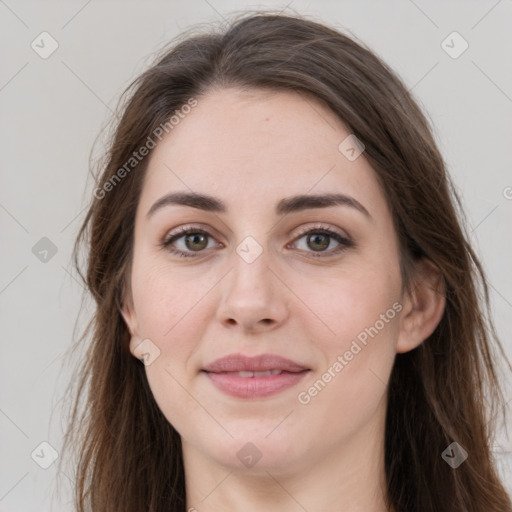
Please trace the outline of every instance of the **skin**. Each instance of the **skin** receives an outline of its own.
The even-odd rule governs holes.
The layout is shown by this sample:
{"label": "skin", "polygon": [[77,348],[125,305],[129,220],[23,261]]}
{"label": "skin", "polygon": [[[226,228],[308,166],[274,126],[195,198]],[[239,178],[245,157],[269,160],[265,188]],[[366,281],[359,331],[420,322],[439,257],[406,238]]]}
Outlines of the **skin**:
{"label": "skin", "polygon": [[[231,88],[213,90],[198,99],[198,105],[159,143],[151,155],[136,215],[131,290],[122,312],[132,336],[129,348],[135,357],[141,357],[140,340],[149,339],[161,352],[145,369],[155,399],[166,418],[181,435],[186,477],[187,507],[201,511],[227,510],[262,511],[385,511],[384,432],[388,381],[396,354],[414,349],[433,332],[443,313],[444,301],[435,267],[426,262],[416,265],[417,284],[410,295],[402,289],[397,238],[389,209],[375,173],[363,155],[351,162],[337,148],[351,131],[319,100],[292,92],[243,91]],[[256,399],[238,399],[220,392],[201,371],[205,365],[232,352],[251,356],[268,352],[292,359],[312,369],[299,384],[274,396]],[[298,394],[308,389],[350,348],[352,341],[398,302],[402,309],[306,404],[300,403]],[[309,209],[277,216],[274,206],[283,198],[298,194],[321,194],[336,191],[352,197],[365,207],[370,217],[347,205]],[[168,205],[147,218],[150,207],[166,193],[191,191],[216,197],[227,205],[223,214],[182,205]],[[205,229],[211,236],[205,249],[194,252],[198,242],[186,245],[184,237],[174,242],[175,247],[193,254],[190,258],[173,255],[160,244],[182,225]],[[334,255],[338,242],[332,238],[323,253],[304,232],[321,227],[331,229],[352,240],[353,245]],[[235,249],[248,235],[258,242],[263,252],[250,264]],[[245,467],[236,453],[250,441],[262,455],[253,467]]]}

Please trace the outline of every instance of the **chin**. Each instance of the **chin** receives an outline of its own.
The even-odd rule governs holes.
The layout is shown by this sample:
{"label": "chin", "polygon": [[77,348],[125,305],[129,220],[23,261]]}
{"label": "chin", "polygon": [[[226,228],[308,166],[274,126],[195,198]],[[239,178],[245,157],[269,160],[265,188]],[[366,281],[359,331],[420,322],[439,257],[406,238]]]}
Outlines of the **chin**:
{"label": "chin", "polygon": [[285,427],[278,433],[279,427],[275,430],[277,422],[264,421],[257,426],[253,425],[245,428],[241,425],[236,428],[229,429],[233,437],[228,440],[224,438],[222,442],[215,440],[204,447],[218,463],[234,471],[250,472],[256,474],[262,473],[268,476],[266,472],[283,472],[290,469],[290,465],[301,459],[297,449],[304,451],[304,440],[296,439]]}

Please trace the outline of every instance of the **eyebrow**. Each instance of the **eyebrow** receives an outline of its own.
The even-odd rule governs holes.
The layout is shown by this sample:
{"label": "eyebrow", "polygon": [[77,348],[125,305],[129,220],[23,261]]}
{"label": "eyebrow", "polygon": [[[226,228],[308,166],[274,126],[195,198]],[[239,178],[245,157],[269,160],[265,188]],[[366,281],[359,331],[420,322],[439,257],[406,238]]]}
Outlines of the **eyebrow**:
{"label": "eyebrow", "polygon": [[[276,210],[276,214],[283,215],[294,212],[317,208],[325,208],[335,206],[345,206],[350,207],[360,212],[371,220],[371,215],[365,207],[353,197],[343,194],[331,194],[303,195],[297,195],[282,199],[277,203]],[[159,199],[152,205],[147,214],[148,219],[158,210],[167,206],[174,205],[182,205],[210,212],[223,213],[227,212],[227,207],[221,200],[209,195],[190,192],[178,192],[165,195]]]}

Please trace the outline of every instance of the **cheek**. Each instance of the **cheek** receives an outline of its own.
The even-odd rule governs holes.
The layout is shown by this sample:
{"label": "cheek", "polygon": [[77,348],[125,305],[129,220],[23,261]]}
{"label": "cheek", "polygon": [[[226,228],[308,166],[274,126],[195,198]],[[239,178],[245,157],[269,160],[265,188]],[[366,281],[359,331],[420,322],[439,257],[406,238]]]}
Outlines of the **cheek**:
{"label": "cheek", "polygon": [[396,345],[399,333],[401,304],[401,283],[398,265],[388,267],[375,265],[364,265],[364,271],[354,268],[323,281],[317,281],[317,286],[300,289],[307,282],[303,279],[296,284],[298,292],[307,297],[311,312],[304,321],[303,327],[310,335],[322,356],[323,364],[311,381],[300,389],[305,393],[297,401],[302,405],[307,405],[308,416],[317,415],[327,422],[325,414],[341,417],[349,410],[362,418],[373,412],[384,395],[396,352]]}
{"label": "cheek", "polygon": [[190,380],[193,370],[190,365],[191,358],[198,349],[207,324],[205,307],[208,303],[208,294],[216,280],[203,275],[200,279],[189,273],[179,272],[161,264],[152,265],[146,260],[144,268],[134,266],[132,277],[132,286],[134,302],[141,338],[148,338],[155,343],[160,352],[158,357],[145,368],[149,384],[154,397],[160,409],[177,430],[180,431],[181,423],[193,414],[200,415],[205,413],[190,394]]}
{"label": "cheek", "polygon": [[323,346],[322,351],[330,354],[350,349],[351,341],[358,339],[363,342],[370,336],[369,331],[375,336],[382,333],[381,337],[391,341],[397,337],[397,322],[393,322],[401,306],[401,281],[399,267],[389,269],[378,265],[355,265],[340,272],[333,272],[320,279],[301,275],[296,278],[293,287],[298,296],[306,298],[309,313],[303,317],[310,319],[303,321],[311,327],[318,323],[317,332]]}
{"label": "cheek", "polygon": [[[190,318],[196,318],[198,309],[197,307],[212,288],[215,283],[215,276],[200,275],[173,268],[162,263],[156,264],[146,261],[144,266],[135,267],[132,276],[132,285],[135,309],[137,314],[141,336],[153,339],[164,346],[176,338],[176,334],[187,322],[190,330]],[[181,338],[180,344],[186,343],[187,338]],[[188,330],[188,339],[195,332]],[[201,327],[197,325],[197,330]]]}
{"label": "cheek", "polygon": [[342,311],[332,311],[330,324],[337,335],[326,335],[316,338],[316,344],[325,362],[310,380],[298,390],[297,401],[300,415],[304,420],[304,429],[314,431],[321,431],[323,437],[335,439],[341,437],[347,439],[357,435],[371,420],[377,413],[384,414],[387,401],[387,385],[393,365],[396,353],[395,347],[399,331],[399,315],[400,303],[391,301],[391,297],[374,297],[374,301],[351,302],[352,295],[343,299],[337,304],[346,308]]}

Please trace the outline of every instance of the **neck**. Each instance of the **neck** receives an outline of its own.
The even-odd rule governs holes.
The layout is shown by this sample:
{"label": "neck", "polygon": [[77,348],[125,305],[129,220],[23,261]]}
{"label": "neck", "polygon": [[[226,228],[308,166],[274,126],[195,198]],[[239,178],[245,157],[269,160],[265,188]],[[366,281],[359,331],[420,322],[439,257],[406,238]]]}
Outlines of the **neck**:
{"label": "neck", "polygon": [[331,510],[339,510],[345,512],[388,512],[385,502],[386,490],[384,463],[384,444],[383,429],[374,424],[354,434],[349,441],[326,454],[322,453],[317,458],[311,457],[306,461],[269,468],[258,464],[250,469],[222,465],[207,458],[193,447],[184,442],[183,447],[186,481],[187,511],[210,512],[221,510],[252,512],[267,511],[291,512],[300,511],[321,512]]}

